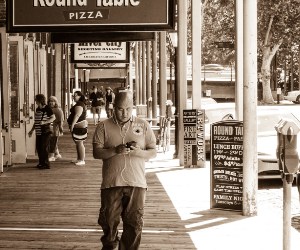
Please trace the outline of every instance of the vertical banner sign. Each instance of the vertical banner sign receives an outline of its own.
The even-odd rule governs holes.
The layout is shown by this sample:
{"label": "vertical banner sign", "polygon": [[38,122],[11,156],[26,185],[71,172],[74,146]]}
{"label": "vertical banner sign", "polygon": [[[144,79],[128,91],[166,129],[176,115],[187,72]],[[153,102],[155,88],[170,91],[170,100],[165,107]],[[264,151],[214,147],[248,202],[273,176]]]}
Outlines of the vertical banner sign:
{"label": "vertical banner sign", "polygon": [[184,136],[184,166],[194,166],[205,167],[205,115],[205,111],[198,109],[192,109],[190,110],[183,110],[183,114]]}
{"label": "vertical banner sign", "polygon": [[235,210],[242,211],[242,202],[243,192],[242,188],[243,184],[243,122],[231,120],[229,121],[222,121],[211,124],[211,208],[217,208],[229,210]]}

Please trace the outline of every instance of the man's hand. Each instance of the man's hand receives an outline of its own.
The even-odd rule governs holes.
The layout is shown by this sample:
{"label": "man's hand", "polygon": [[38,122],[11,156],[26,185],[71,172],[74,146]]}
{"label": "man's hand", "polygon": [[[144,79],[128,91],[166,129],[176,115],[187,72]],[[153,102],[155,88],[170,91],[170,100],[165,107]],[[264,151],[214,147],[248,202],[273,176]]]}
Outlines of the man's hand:
{"label": "man's hand", "polygon": [[130,146],[130,155],[136,156],[140,156],[138,155],[141,154],[142,149],[138,146],[140,145],[136,145],[134,146]]}
{"label": "man's hand", "polygon": [[130,148],[127,148],[125,144],[121,144],[115,147],[115,152],[118,154],[128,154],[130,152]]}

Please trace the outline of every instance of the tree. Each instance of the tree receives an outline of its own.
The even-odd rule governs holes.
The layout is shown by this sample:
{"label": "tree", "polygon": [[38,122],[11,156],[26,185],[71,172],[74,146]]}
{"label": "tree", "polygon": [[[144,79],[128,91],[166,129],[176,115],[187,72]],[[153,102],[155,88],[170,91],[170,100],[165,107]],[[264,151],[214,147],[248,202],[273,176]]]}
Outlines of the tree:
{"label": "tree", "polygon": [[[260,72],[263,89],[263,98],[262,102],[267,103],[274,103],[270,82],[271,76],[271,65],[275,55],[284,50],[294,54],[293,59],[295,68],[299,67],[299,52],[300,36],[300,7],[299,9],[300,0],[258,0],[258,64],[259,66],[258,71]],[[202,49],[203,63],[211,63],[216,62],[225,64],[234,63],[234,50],[222,49],[224,50],[217,49],[213,42],[218,41],[235,41],[234,10],[234,0],[202,0],[202,36]],[[281,60],[278,65],[284,65],[285,59],[280,55]],[[191,50],[191,39],[189,35],[189,54]],[[300,69],[297,73],[300,75]],[[190,24],[188,28],[190,29]]]}
{"label": "tree", "polygon": [[258,0],[258,36],[259,56],[261,59],[261,78],[263,90],[263,97],[262,102],[267,103],[273,103],[274,101],[270,85],[271,73],[271,64],[274,57],[282,45],[288,49],[299,43],[300,33],[299,34],[300,26],[299,21],[300,17],[299,0]]}
{"label": "tree", "polygon": [[234,50],[230,49],[218,49],[215,42],[224,41],[234,42],[234,0],[202,0],[202,11],[201,15],[202,23],[202,64],[211,63],[216,63],[229,64],[234,63]]}

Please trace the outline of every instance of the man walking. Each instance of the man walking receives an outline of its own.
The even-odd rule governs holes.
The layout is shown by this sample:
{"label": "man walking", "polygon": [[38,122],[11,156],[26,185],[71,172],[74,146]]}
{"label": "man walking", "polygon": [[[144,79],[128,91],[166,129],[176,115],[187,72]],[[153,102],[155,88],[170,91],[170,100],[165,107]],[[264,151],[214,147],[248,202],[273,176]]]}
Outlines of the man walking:
{"label": "man walking", "polygon": [[[143,217],[147,185],[145,174],[145,162],[151,158],[156,157],[156,141],[155,136],[148,122],[142,119],[132,116],[133,102],[133,94],[129,91],[116,93],[115,103],[113,116],[99,123],[96,128],[93,140],[93,153],[94,159],[103,159],[101,193],[101,205],[98,222],[103,230],[104,234],[101,238],[103,249],[111,249],[132,250],[138,249],[140,244],[143,224]],[[123,221],[123,232],[121,237],[119,237],[117,228],[120,222],[121,217]]]}
{"label": "man walking", "polygon": [[104,94],[102,90],[98,91],[97,87],[95,86],[93,86],[93,91],[90,95],[89,98],[91,102],[91,111],[93,115],[94,125],[98,124],[97,123],[97,117],[99,123],[101,115],[101,110],[104,104]]}

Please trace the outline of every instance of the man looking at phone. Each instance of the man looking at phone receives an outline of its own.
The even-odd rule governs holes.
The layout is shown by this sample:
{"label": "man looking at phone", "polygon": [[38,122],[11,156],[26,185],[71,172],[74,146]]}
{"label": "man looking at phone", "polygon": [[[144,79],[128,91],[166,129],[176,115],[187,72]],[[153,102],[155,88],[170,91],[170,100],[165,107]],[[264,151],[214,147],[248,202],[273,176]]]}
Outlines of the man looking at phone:
{"label": "man looking at phone", "polygon": [[[143,217],[147,185],[145,173],[145,161],[156,156],[156,141],[155,136],[148,122],[142,119],[132,116],[133,102],[133,97],[132,92],[128,91],[117,92],[115,99],[114,113],[113,116],[99,123],[96,128],[93,140],[93,153],[94,159],[103,159],[102,173],[101,196],[101,205],[98,222],[102,228],[104,234],[101,238],[103,249],[114,249],[116,248],[129,250],[138,249],[140,244],[143,224]],[[121,217],[123,221],[123,233],[119,239],[117,228],[120,222]]]}

